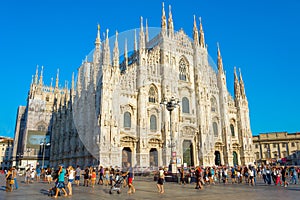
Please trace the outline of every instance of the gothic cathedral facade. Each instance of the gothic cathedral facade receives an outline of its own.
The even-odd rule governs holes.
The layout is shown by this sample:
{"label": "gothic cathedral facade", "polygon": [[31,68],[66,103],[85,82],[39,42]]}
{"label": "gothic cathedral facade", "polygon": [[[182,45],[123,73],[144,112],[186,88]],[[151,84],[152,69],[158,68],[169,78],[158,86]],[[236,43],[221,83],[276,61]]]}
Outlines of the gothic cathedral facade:
{"label": "gothic cathedral facade", "polygon": [[[175,33],[170,7],[168,20],[163,6],[162,11],[161,26],[158,33],[153,37],[149,39],[148,26],[144,27],[142,17],[138,40],[134,31],[133,49],[129,54],[127,50],[127,39],[124,45],[124,54],[119,54],[119,46],[118,33],[116,33],[111,51],[107,30],[105,39],[101,42],[99,25],[95,43],[95,47],[90,60],[86,59],[79,68],[75,87],[73,79],[71,89],[63,100],[57,101],[53,110],[51,124],[51,140],[50,163],[54,166],[60,163],[85,166],[91,165],[116,166],[122,166],[127,162],[131,162],[132,166],[155,167],[172,163],[180,165],[184,163],[191,166],[200,165],[208,166],[217,165],[246,165],[254,161],[248,104],[241,72],[238,76],[234,68],[234,98],[228,92],[225,74],[220,50],[218,46],[217,70],[214,70],[209,61],[209,57],[201,20],[199,30],[194,18],[193,36],[191,40],[182,29]],[[161,103],[163,99],[174,101],[180,105],[170,111]]]}

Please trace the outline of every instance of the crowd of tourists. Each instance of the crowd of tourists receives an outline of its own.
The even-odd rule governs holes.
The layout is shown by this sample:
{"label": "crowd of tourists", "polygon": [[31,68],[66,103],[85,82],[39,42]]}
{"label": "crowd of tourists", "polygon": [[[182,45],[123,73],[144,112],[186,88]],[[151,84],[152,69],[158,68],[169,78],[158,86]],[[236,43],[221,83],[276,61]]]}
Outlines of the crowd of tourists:
{"label": "crowd of tourists", "polygon": [[[118,180],[122,180],[121,185],[122,188],[128,187],[127,193],[130,194],[135,193],[135,188],[133,184],[134,174],[133,169],[128,162],[123,168],[115,167],[105,167],[101,166],[98,168],[90,167],[86,167],[82,169],[78,165],[75,169],[71,166],[65,167],[63,164],[59,165],[57,169],[45,168],[47,169],[42,169],[38,166],[34,167],[29,165],[25,171],[24,178],[25,185],[26,184],[42,181],[49,184],[54,184],[49,189],[49,194],[55,198],[59,196],[69,196],[73,195],[72,185],[94,188],[97,185],[109,186],[112,187],[118,183]],[[180,167],[175,175],[179,177],[178,183],[184,185],[195,182],[195,189],[201,190],[208,185],[223,184],[246,184],[250,186],[257,186],[257,179],[263,180],[266,185],[272,185],[286,187],[290,184],[298,184],[298,180],[300,177],[300,167],[290,166],[280,166],[262,165],[258,166],[250,165],[248,166],[235,166],[231,167],[225,166],[218,166],[206,167],[198,166],[194,168],[192,167]],[[10,192],[14,189],[18,189],[18,185],[17,178],[19,173],[15,167],[13,167],[5,171],[6,183],[6,191]],[[158,171],[154,173],[157,180],[156,186],[160,194],[164,193],[165,191],[164,185],[170,175],[168,168],[164,167],[159,167]]]}

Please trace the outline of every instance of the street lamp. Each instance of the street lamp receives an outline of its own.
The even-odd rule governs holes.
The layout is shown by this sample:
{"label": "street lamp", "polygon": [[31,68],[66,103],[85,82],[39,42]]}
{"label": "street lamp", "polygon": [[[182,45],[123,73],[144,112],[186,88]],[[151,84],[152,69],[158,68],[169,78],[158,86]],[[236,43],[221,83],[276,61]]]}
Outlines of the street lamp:
{"label": "street lamp", "polygon": [[23,157],[23,153],[19,153],[16,155],[17,159],[17,166],[20,166],[21,164],[21,160]]}
{"label": "street lamp", "polygon": [[49,141],[47,144],[46,142],[46,138],[44,138],[43,142],[40,143],[40,145],[41,145],[43,150],[42,165],[42,169],[44,169],[44,165],[45,153],[45,148],[46,146],[50,146],[50,145]]}
{"label": "street lamp", "polygon": [[171,159],[170,163],[172,167],[173,159],[173,148],[174,146],[173,142],[172,127],[172,119],[171,114],[172,112],[175,108],[180,106],[180,102],[179,100],[174,98],[175,97],[171,97],[171,99],[164,98],[162,102],[160,103],[161,105],[167,107],[165,108],[169,111],[170,119],[170,133],[171,145],[170,143],[171,151]]}
{"label": "street lamp", "polygon": [[28,148],[26,149],[27,157],[27,168],[28,166],[28,162],[29,158],[28,160],[29,154],[32,150],[33,149]]}

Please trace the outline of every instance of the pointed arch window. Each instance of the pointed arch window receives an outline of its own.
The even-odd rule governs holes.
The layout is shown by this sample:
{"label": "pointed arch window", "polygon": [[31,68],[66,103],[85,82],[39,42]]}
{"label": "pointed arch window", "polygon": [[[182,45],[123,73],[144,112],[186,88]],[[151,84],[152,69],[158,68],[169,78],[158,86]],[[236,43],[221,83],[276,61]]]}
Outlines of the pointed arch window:
{"label": "pointed arch window", "polygon": [[213,122],[213,128],[214,136],[217,137],[218,137],[218,124],[215,122]]}
{"label": "pointed arch window", "polygon": [[183,97],[182,100],[182,112],[185,113],[190,113],[189,104],[189,99],[187,97]]}
{"label": "pointed arch window", "polygon": [[157,98],[157,92],[154,86],[151,86],[149,90],[148,96],[149,94],[149,100],[148,98],[149,102],[154,103],[158,102],[157,101],[158,96]]}
{"label": "pointed arch window", "polygon": [[233,124],[230,124],[230,128],[232,137],[235,137],[235,133],[234,126]]}
{"label": "pointed arch window", "polygon": [[213,112],[217,112],[217,103],[215,98],[213,97],[210,99],[211,103],[211,111]]}
{"label": "pointed arch window", "polygon": [[188,81],[189,79],[188,68],[188,64],[186,60],[182,58],[179,62],[179,79],[183,81]]}
{"label": "pointed arch window", "polygon": [[131,113],[129,112],[125,112],[124,115],[124,128],[131,128]]}
{"label": "pointed arch window", "polygon": [[152,131],[156,131],[157,129],[157,119],[155,115],[151,115],[150,120],[150,130]]}

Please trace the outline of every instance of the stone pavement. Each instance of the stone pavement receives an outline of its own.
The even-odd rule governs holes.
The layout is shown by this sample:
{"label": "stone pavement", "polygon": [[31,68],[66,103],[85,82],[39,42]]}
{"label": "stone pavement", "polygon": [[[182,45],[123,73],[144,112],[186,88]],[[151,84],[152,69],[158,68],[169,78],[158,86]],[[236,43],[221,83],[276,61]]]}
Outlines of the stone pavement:
{"label": "stone pavement", "polygon": [[[83,199],[113,199],[124,200],[153,199],[190,199],[188,200],[197,199],[212,199],[216,200],[221,199],[237,199],[241,200],[246,199],[256,200],[267,199],[277,200],[299,199],[300,191],[300,185],[290,185],[286,188],[272,185],[268,186],[261,182],[260,180],[257,186],[253,187],[245,184],[219,184],[207,186],[202,190],[198,190],[194,189],[195,185],[194,184],[180,185],[176,183],[165,183],[165,194],[158,194],[156,187],[156,182],[154,182],[152,177],[135,177],[134,184],[136,188],[136,193],[129,195],[127,193],[127,188],[122,190],[121,194],[113,193],[114,194],[109,194],[110,187],[97,185],[93,188],[73,185],[73,196],[63,197],[58,197],[58,199],[80,200]],[[5,192],[4,187],[1,188],[0,193],[0,199],[11,200],[36,200],[55,199],[48,196],[48,190],[53,184],[49,184],[42,182],[25,185],[23,181],[23,177],[19,177],[18,181],[19,183],[19,189],[12,192]],[[0,185],[5,187],[5,181],[2,174],[0,177]]]}

